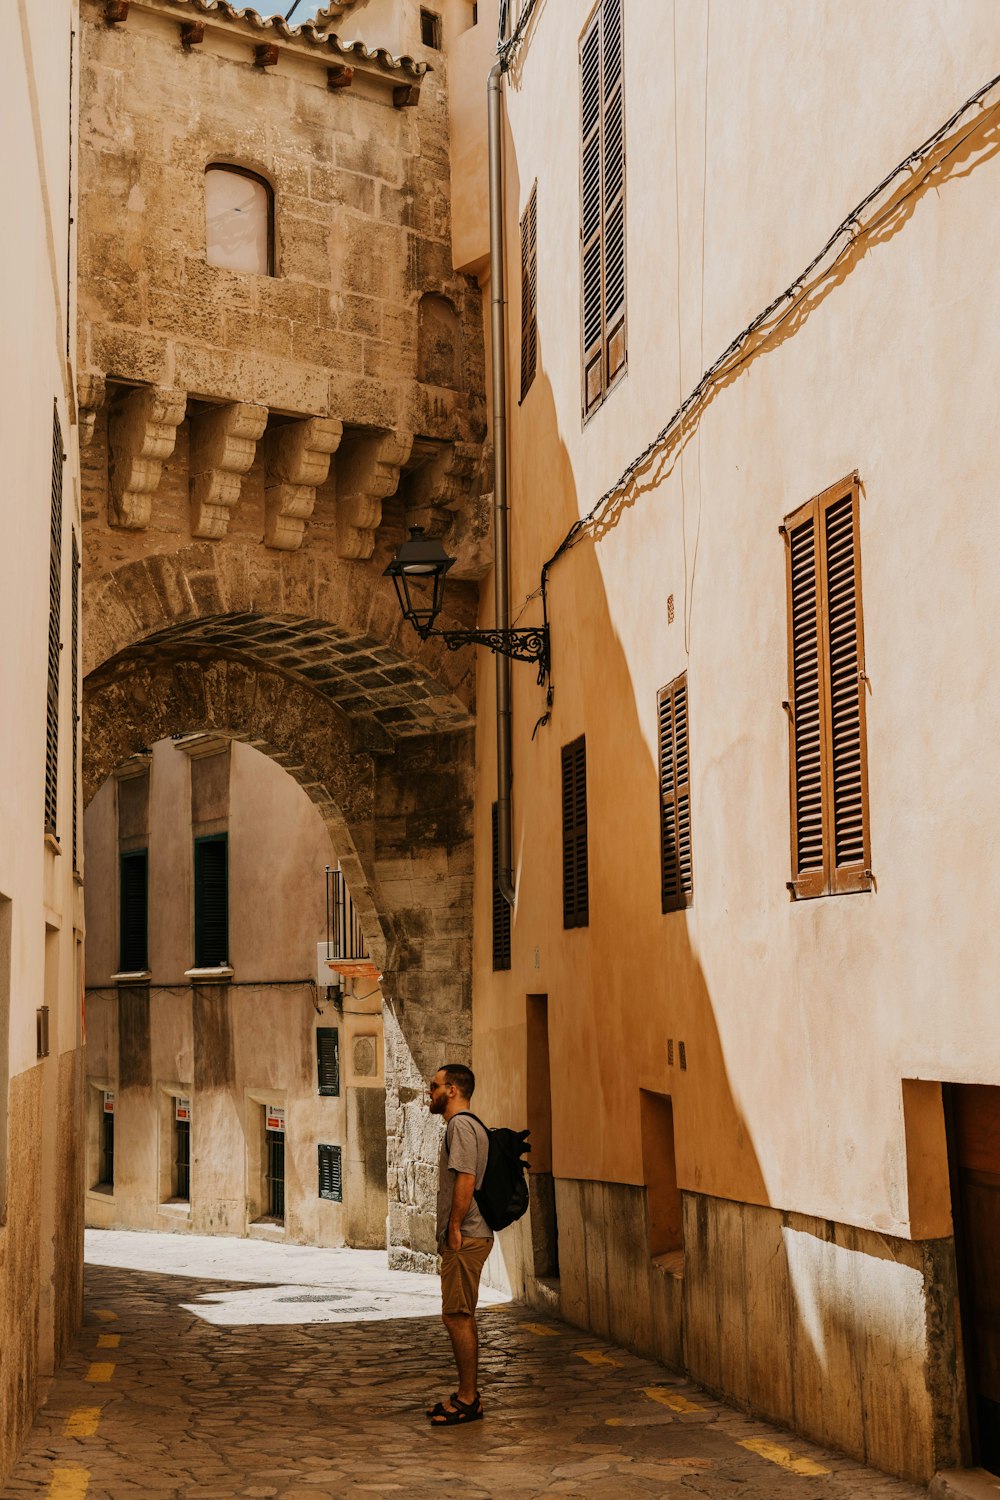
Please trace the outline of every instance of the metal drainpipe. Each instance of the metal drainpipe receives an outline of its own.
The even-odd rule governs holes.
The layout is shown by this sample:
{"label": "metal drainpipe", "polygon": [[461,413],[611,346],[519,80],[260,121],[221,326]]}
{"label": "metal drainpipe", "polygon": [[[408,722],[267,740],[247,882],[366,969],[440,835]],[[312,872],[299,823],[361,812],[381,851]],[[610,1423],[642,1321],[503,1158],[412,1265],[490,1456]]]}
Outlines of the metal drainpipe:
{"label": "metal drainpipe", "polygon": [[[502,63],[498,60],[491,70],[488,82],[488,139],[493,411],[495,480],[494,487],[494,561],[495,621],[498,631],[510,628],[507,474],[507,445],[502,146]],[[498,886],[507,904],[514,906],[511,799],[512,759],[511,659],[499,654],[494,656],[496,679],[497,761]]]}

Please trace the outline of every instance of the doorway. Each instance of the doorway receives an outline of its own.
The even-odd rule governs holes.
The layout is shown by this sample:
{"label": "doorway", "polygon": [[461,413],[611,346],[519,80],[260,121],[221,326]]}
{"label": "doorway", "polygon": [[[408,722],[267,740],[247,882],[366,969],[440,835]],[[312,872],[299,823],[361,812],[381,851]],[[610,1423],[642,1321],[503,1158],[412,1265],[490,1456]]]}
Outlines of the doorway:
{"label": "doorway", "polygon": [[548,1006],[548,995],[528,995],[526,1015],[527,1055],[526,1081],[527,1103],[527,1119],[531,1143],[531,1170],[529,1174],[530,1212],[534,1276],[539,1279],[552,1280],[559,1277],[557,1215],[552,1167],[552,1114]]}
{"label": "doorway", "polygon": [[980,1085],[948,1085],[944,1091],[949,1134],[952,1197],[969,1404],[969,1416],[974,1462],[992,1473],[1000,1475],[1000,1088]]}

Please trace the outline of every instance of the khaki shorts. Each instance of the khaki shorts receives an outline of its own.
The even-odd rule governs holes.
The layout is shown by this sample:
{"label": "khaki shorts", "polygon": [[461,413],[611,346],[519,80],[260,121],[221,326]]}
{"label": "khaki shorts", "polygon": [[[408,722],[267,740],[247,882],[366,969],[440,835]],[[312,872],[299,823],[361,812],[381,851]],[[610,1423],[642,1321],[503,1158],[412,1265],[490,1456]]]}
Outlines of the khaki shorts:
{"label": "khaki shorts", "polygon": [[455,1251],[446,1245],[441,1255],[442,1311],[447,1314],[474,1314],[477,1305],[479,1286],[482,1270],[493,1244],[492,1238],[482,1238],[463,1236],[461,1250]]}

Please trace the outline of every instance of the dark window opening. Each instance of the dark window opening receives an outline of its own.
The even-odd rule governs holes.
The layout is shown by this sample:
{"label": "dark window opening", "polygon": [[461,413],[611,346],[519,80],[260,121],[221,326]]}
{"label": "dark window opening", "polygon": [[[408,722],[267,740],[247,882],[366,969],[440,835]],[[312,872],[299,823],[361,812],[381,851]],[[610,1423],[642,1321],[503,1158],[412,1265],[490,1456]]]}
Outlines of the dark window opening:
{"label": "dark window opening", "polygon": [[339,1202],[343,1202],[342,1163],[342,1149],[340,1145],[319,1144],[318,1149],[318,1194],[321,1199]]}
{"label": "dark window opening", "polygon": [[501,891],[499,881],[498,805],[494,802],[492,806],[492,927],[493,971],[508,971],[511,966],[511,908]]}
{"label": "dark window opening", "polygon": [[339,1096],[340,1090],[339,1059],[339,1033],[337,1027],[318,1027],[316,1034],[318,1090],[320,1096],[332,1097]]}
{"label": "dark window opening", "polygon": [[100,1140],[100,1173],[97,1186],[114,1188],[115,1122],[115,1115],[105,1108],[102,1110]]}
{"label": "dark window opening", "polygon": [[195,967],[202,968],[228,967],[228,840],[226,834],[195,838],[194,849],[195,954]]}
{"label": "dark window opening", "polygon": [[563,897],[564,913],[564,928],[589,926],[589,889],[585,736],[562,748]]}
{"label": "dark window opening", "polygon": [[51,505],[47,677],[44,827],[46,832],[56,835],[58,811],[58,737],[59,725],[60,641],[63,460],[61,429],[57,410],[53,404],[52,456],[51,467]]}
{"label": "dark window opening", "polygon": [[148,854],[146,849],[122,853],[120,860],[119,972],[124,973],[144,972],[148,967]]}
{"label": "dark window opening", "polygon": [[175,1131],[174,1196],[179,1200],[190,1201],[190,1120],[175,1120]]}
{"label": "dark window opening", "polygon": [[420,12],[421,42],[426,46],[441,51],[442,43],[442,28],[440,15],[422,8]]}
{"label": "dark window opening", "polygon": [[50,1052],[50,1037],[49,1018],[50,1014],[48,1005],[44,1005],[36,1009],[36,1058],[41,1059],[48,1056]]}
{"label": "dark window opening", "polygon": [[268,1129],[266,1133],[267,1163],[266,1180],[267,1193],[266,1198],[268,1217],[283,1221],[285,1214],[285,1141],[284,1132]]}

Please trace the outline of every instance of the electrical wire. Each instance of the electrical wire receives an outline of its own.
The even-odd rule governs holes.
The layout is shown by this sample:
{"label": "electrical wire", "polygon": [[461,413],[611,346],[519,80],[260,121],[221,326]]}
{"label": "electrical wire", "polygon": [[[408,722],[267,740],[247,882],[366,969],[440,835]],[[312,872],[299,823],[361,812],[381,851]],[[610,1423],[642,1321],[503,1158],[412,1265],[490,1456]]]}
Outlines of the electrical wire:
{"label": "electrical wire", "polygon": [[[683,427],[686,416],[720,377],[731,378],[753,357],[756,346],[747,348],[754,336],[781,310],[766,337],[772,336],[803,303],[812,288],[806,285],[838,244],[843,241],[823,275],[828,278],[861,237],[871,237],[938,170],[982,127],[979,119],[940,158],[933,161],[902,197],[895,198],[865,224],[861,218],[899,177],[923,163],[928,156],[975,106],[1000,84],[999,73],[969,96],[931,135],[890,170],[844,218],[801,272],[731,340],[728,346],[706,370],[663,427],[585,514],[574,522],[554,552],[543,565],[540,585],[524,599],[516,619],[534,599],[545,595],[548,575],[555,562],[592,532],[600,516],[658,450]],[[508,49],[523,36],[524,27],[538,0],[531,0],[507,45]]]}

